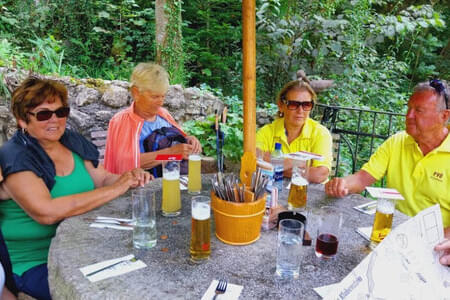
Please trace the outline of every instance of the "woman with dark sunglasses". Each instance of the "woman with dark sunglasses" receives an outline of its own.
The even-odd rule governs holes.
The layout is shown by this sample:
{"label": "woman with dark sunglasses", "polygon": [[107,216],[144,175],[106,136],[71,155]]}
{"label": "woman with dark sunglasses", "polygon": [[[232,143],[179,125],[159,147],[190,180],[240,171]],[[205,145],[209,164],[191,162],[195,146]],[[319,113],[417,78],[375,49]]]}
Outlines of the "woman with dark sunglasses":
{"label": "woman with dark sunglasses", "polygon": [[[81,214],[93,209],[123,194],[130,188],[147,183],[151,178],[150,174],[140,169],[135,169],[120,175],[109,173],[99,163],[98,158],[99,154],[95,146],[79,134],[65,128],[69,111],[67,91],[63,85],[51,80],[44,80],[36,78],[27,78],[12,94],[11,107],[17,122],[18,129],[14,136],[0,148],[0,163],[4,179],[0,186],[2,197],[7,199],[0,202],[0,225],[12,264],[13,276],[17,289],[37,299],[51,299],[48,284],[47,256],[51,240],[54,236],[59,222],[68,217]],[[5,197],[5,191],[9,197]]]}
{"label": "woman with dark sunglasses", "polygon": [[[332,140],[331,135],[327,128],[323,126],[309,117],[310,113],[314,106],[317,97],[316,94],[309,84],[301,79],[288,83],[282,88],[277,97],[277,103],[279,110],[277,119],[270,124],[263,126],[257,133],[256,140],[258,151],[262,151],[266,160],[274,149],[276,143],[281,143],[283,154],[301,151],[307,151],[322,155],[325,158],[321,161],[315,160],[312,161],[307,180],[312,183],[320,183],[327,180],[331,168],[332,154]],[[289,160],[285,160],[284,173],[284,177],[290,177],[292,172],[292,165]]]}

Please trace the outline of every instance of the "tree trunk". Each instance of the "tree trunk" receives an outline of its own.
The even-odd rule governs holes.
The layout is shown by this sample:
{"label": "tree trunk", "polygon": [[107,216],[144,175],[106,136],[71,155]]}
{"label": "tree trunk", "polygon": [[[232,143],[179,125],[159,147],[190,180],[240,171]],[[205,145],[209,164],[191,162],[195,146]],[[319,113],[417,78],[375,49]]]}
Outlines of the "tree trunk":
{"label": "tree trunk", "polygon": [[181,10],[182,0],[155,0],[155,9],[156,31],[155,35],[156,39],[156,62],[165,67],[170,75],[171,81],[172,84],[183,83],[185,79],[184,64],[184,57],[182,42],[182,26]]}

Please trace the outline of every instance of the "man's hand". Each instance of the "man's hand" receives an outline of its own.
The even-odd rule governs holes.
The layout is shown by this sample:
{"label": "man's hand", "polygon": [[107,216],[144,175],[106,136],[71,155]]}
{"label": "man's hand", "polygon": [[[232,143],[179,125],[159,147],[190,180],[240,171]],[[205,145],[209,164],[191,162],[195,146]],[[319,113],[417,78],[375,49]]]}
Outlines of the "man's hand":
{"label": "man's hand", "polygon": [[193,147],[192,149],[192,153],[201,153],[202,151],[201,143],[199,141],[195,136],[186,136],[187,143]]}
{"label": "man's hand", "polygon": [[443,265],[447,265],[450,266],[450,239],[445,239],[445,240],[435,246],[434,250],[437,251],[442,251],[443,253],[440,258],[439,262]]}
{"label": "man's hand", "polygon": [[349,191],[347,187],[345,178],[335,178],[325,184],[325,191],[327,195],[334,197],[343,197],[349,194]]}

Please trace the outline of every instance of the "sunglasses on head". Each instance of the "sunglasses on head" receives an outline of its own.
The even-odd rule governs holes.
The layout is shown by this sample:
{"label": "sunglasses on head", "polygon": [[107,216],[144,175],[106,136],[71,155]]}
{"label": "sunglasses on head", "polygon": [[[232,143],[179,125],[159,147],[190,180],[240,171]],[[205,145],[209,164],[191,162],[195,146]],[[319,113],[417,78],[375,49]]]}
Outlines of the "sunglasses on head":
{"label": "sunglasses on head", "polygon": [[445,90],[445,86],[444,85],[439,79],[433,79],[429,81],[429,85],[435,89],[439,94],[443,94],[446,106],[446,109],[449,109],[448,98],[448,96]]}
{"label": "sunglasses on head", "polygon": [[35,116],[38,121],[44,121],[49,120],[52,116],[54,114],[59,118],[64,118],[68,117],[70,112],[70,108],[68,107],[61,107],[53,111],[51,110],[43,110],[35,113],[33,112],[27,112],[30,114],[34,116]]}
{"label": "sunglasses on head", "polygon": [[284,100],[284,102],[289,110],[296,110],[301,106],[304,111],[309,111],[313,108],[314,104],[314,102],[312,101],[302,102],[290,100]]}

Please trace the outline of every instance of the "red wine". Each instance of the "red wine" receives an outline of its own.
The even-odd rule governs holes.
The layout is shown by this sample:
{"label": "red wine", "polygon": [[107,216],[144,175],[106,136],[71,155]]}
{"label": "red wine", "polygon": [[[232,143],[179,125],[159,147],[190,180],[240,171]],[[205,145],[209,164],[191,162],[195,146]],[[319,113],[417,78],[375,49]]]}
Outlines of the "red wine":
{"label": "red wine", "polygon": [[338,243],[338,238],[331,234],[320,234],[317,239],[316,244],[316,251],[319,257],[320,256],[326,256],[330,257],[335,255],[337,253]]}

